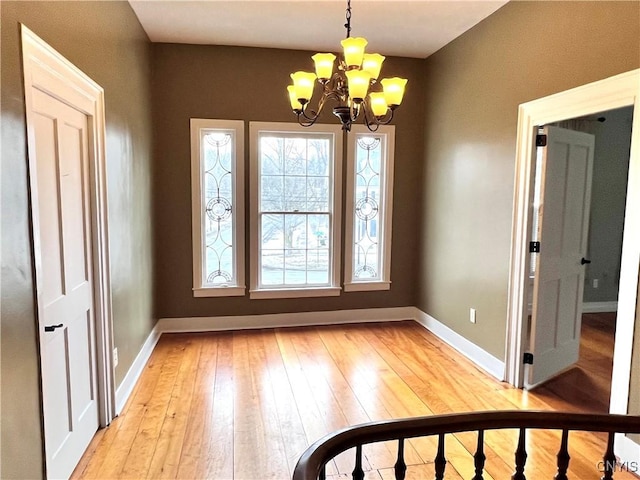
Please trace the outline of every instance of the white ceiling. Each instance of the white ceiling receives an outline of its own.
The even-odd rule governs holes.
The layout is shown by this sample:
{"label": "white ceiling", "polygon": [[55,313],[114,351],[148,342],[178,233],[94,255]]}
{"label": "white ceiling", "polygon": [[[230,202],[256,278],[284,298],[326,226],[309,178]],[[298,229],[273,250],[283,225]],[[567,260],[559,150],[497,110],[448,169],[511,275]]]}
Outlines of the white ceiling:
{"label": "white ceiling", "polygon": [[[335,52],[340,50],[339,41],[345,37],[345,19],[346,1],[324,0],[297,0],[293,1],[271,0],[206,0],[194,1],[172,0],[128,0],[152,42],[229,45]],[[447,0],[441,1],[419,0],[352,0],[352,36],[364,36],[369,42],[367,51],[388,55],[421,58],[427,57],[475,25],[505,4],[507,0]]]}

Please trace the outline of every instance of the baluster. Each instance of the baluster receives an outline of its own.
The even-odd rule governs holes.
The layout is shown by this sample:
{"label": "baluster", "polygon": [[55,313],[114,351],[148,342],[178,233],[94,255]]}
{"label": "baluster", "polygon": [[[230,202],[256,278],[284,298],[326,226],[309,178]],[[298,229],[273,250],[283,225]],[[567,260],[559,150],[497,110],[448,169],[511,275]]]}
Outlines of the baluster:
{"label": "baluster", "polygon": [[484,452],[484,430],[479,430],[478,432],[477,449],[474,457],[475,475],[472,480],[484,480],[483,471],[486,459]]}
{"label": "baluster", "polygon": [[570,460],[570,456],[568,452],[568,430],[563,430],[560,450],[557,455],[557,459],[558,473],[555,475],[554,480],[568,480],[567,473],[568,468]]}
{"label": "baluster", "polygon": [[352,473],[353,480],[364,480],[364,472],[362,468],[362,445],[356,445],[356,460],[355,467]]}
{"label": "baluster", "polygon": [[518,444],[517,449],[515,455],[515,471],[511,478],[514,480],[526,480],[526,476],[524,474],[525,465],[527,456],[525,445],[526,437],[526,429],[521,427],[520,431]]}
{"label": "baluster", "polygon": [[446,460],[444,451],[445,449],[444,434],[439,434],[438,447],[437,454],[434,462],[435,464],[435,480],[443,480],[444,476],[445,469],[447,461]]}
{"label": "baluster", "polygon": [[604,461],[604,474],[601,478],[601,480],[612,480],[616,462],[616,458],[614,452],[614,432],[610,432],[608,437],[607,448],[606,452],[603,459]]}
{"label": "baluster", "polygon": [[404,458],[404,439],[400,438],[398,441],[398,452],[397,461],[394,467],[395,473],[395,480],[404,480],[405,478],[407,467]]}

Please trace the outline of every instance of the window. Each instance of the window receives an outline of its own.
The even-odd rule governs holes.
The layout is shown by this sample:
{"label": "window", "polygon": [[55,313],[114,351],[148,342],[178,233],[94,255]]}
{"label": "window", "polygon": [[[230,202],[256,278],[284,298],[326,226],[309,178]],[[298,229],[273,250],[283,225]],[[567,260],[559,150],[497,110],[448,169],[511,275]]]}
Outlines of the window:
{"label": "window", "polygon": [[395,128],[391,126],[382,126],[374,134],[361,125],[354,125],[348,136],[345,251],[345,291],[386,290],[390,288],[391,227],[392,221],[393,162]]}
{"label": "window", "polygon": [[192,193],[193,265],[193,291],[195,297],[220,296],[240,296],[245,294],[244,271],[244,156],[243,152],[244,140],[244,125],[242,121],[191,119]]}
{"label": "window", "polygon": [[251,298],[284,298],[339,295],[340,228],[342,131],[339,125],[316,125],[310,129],[295,124],[251,122],[250,126],[251,142],[251,271],[252,277]]}

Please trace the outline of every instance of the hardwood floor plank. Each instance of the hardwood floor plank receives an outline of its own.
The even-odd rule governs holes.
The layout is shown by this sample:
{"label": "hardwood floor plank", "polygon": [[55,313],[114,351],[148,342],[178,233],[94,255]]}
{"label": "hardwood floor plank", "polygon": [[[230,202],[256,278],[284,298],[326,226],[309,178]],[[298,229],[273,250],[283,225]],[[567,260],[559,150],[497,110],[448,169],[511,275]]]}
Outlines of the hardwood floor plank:
{"label": "hardwood floor plank", "polygon": [[[117,431],[107,457],[98,472],[97,478],[126,478],[123,470],[135,442],[142,438],[143,425],[149,411],[157,402],[157,398],[163,393],[168,392],[177,371],[184,348],[180,339],[167,339],[167,345],[168,351],[163,361],[156,366],[154,374],[155,380],[152,387],[147,390],[139,390],[136,394],[134,400],[127,410],[124,420]],[[167,394],[163,401],[169,400]]]}
{"label": "hardwood floor plank", "polygon": [[223,333],[216,336],[217,342],[217,357],[212,396],[212,401],[207,406],[204,417],[202,433],[203,437],[201,453],[196,470],[196,478],[225,479],[233,479],[234,457],[234,390],[232,333]]}
{"label": "hardwood floor plank", "polygon": [[268,336],[263,337],[263,343],[268,374],[274,398],[274,402],[283,441],[289,473],[293,471],[298,460],[308,446],[308,442],[305,432],[303,423],[298,410],[294,393],[277,341],[275,330]]}
{"label": "hardwood floor plank", "polygon": [[186,337],[181,344],[176,346],[176,361],[161,374],[152,400],[144,413],[143,418],[122,470],[122,477],[135,479],[146,478],[151,462],[160,438],[160,434],[165,421],[175,413],[169,409],[176,404],[172,401],[176,388],[179,392],[183,382],[189,383],[192,367],[199,354],[199,345],[190,337]]}
{"label": "hardwood floor plank", "polygon": [[[372,420],[395,418],[404,418],[432,414],[427,408],[389,368],[374,350],[369,349],[354,335],[357,330],[351,327],[341,328],[319,328],[323,341],[334,358],[342,363],[343,373],[360,399],[365,400],[370,399],[376,403],[365,404],[365,408],[377,408],[380,416],[374,416]],[[420,464],[430,460],[435,456],[436,444],[432,438],[420,438],[408,441],[407,446],[414,449],[420,460]],[[343,355],[346,350],[350,355]]]}
{"label": "hardwood floor plank", "polygon": [[192,401],[189,407],[189,417],[183,435],[183,446],[179,454],[179,462],[174,467],[172,459],[167,459],[175,478],[187,479],[192,478],[203,478],[203,470],[208,452],[211,433],[215,426],[212,421],[212,414],[215,395],[215,386],[218,381],[219,362],[221,357],[219,350],[220,335],[213,337],[202,335],[198,337],[202,343],[200,359],[198,366]]}
{"label": "hardwood floor plank", "polygon": [[[304,349],[307,353],[307,362],[317,362],[315,369],[323,375],[327,386],[332,392],[347,422],[343,427],[349,425],[355,425],[367,422],[376,417],[369,414],[361,404],[342,372],[325,346],[319,334],[318,335],[298,334],[296,343],[304,343]],[[375,469],[392,466],[395,462],[397,453],[397,442],[385,442],[380,444],[368,445],[363,448],[364,462],[365,467]],[[409,463],[419,463],[421,460],[412,447],[405,452],[405,461]]]}
{"label": "hardwood floor plank", "polygon": [[141,420],[141,413],[148,395],[152,392],[158,379],[162,365],[170,349],[169,342],[157,346],[145,367],[143,374],[131,393],[130,397],[119,416],[107,427],[98,431],[80,462],[74,471],[71,478],[96,478],[105,460],[109,457],[109,453],[118,432],[121,428],[132,429],[131,424],[138,425]]}
{"label": "hardwood floor plank", "polygon": [[186,440],[187,426],[192,419],[192,405],[198,398],[198,393],[194,389],[201,373],[208,370],[208,365],[211,361],[215,362],[215,350],[205,348],[200,337],[193,335],[184,337],[192,348],[181,365],[162,426],[148,472],[147,478],[175,478],[182,460],[183,454],[189,452],[193,445]]}
{"label": "hardwood floor plank", "polygon": [[235,383],[234,412],[234,478],[243,479],[266,478],[281,479],[289,476],[285,452],[270,385],[268,385],[268,372],[264,372],[265,356],[261,333],[251,332],[236,332],[233,336],[234,373]]}
{"label": "hardwood floor plank", "polygon": [[[337,429],[367,421],[480,410],[531,409],[596,412],[607,411],[613,349],[613,318],[609,315],[584,315],[580,362],[570,369],[533,391],[518,390],[499,383],[413,321],[403,322],[195,334],[163,335],[120,417],[109,428],[99,431],[75,471],[74,479],[159,478],[204,478],[224,480],[288,479],[301,453],[314,441]],[[603,474],[597,467],[605,451],[605,436],[573,431],[569,441],[569,477],[582,480],[597,479]],[[554,478],[560,433],[556,431],[528,432],[526,473],[529,478]],[[509,478],[513,472],[517,430],[485,432],[486,480]],[[475,431],[446,436],[447,478],[472,478],[476,438]],[[436,438],[419,438],[405,443],[407,479],[433,478]],[[393,478],[397,441],[363,447],[363,466],[367,480],[384,480]],[[355,453],[349,450],[327,465],[327,479],[351,479]],[[638,479],[627,472],[616,471],[616,480]]]}
{"label": "hardwood floor plank", "polygon": [[[316,401],[316,395],[311,386],[309,377],[305,372],[303,362],[299,357],[294,342],[296,329],[276,330],[277,341],[297,406],[298,412],[309,444],[313,443],[332,431],[321,411]],[[327,475],[336,475],[340,473],[334,459],[327,466]],[[344,456],[340,456],[339,462],[343,462]]]}

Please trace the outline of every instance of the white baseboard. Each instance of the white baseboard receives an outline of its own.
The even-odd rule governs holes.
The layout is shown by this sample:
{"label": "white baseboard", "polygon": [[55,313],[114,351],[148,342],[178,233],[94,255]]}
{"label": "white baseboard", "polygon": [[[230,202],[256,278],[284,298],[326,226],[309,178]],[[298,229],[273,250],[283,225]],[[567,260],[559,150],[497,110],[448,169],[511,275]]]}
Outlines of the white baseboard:
{"label": "white baseboard", "polygon": [[395,307],[393,308],[381,308],[291,313],[236,316],[207,317],[161,318],[156,326],[161,333],[172,333],[218,331],[270,328],[359,323],[385,321],[398,321],[415,319],[414,307]]}
{"label": "white baseboard", "polygon": [[116,415],[119,415],[130,396],[152,353],[162,333],[158,328],[157,323],[145,341],[142,347],[121,383],[116,390]]}
{"label": "white baseboard", "polygon": [[204,317],[160,318],[152,330],[122,382],[116,391],[116,412],[120,413],[133,390],[156,344],[163,333],[179,333],[293,327],[306,326],[413,320],[419,323],[481,368],[499,380],[504,380],[504,363],[449,328],[434,318],[414,307],[394,307],[390,308],[357,309],[347,310],[235,316]]}
{"label": "white baseboard", "polygon": [[476,365],[500,381],[504,381],[505,367],[504,362],[498,359],[483,349],[451,329],[436,319],[415,307],[416,315],[416,321],[422,325],[436,336],[470,360]]}
{"label": "white baseboard", "polygon": [[614,444],[614,452],[619,460],[619,469],[626,469],[631,472],[636,474],[640,473],[640,445],[634,442],[628,437],[620,433],[616,433]]}
{"label": "white baseboard", "polygon": [[415,316],[413,307],[396,307],[390,308],[359,309],[334,311],[291,313],[260,315],[208,317],[163,318],[158,321],[146,340],[124,379],[116,390],[116,414],[120,413],[132,392],[149,359],[154,348],[163,333],[179,333],[236,330],[338,324],[361,323],[369,322],[413,320]]}
{"label": "white baseboard", "polygon": [[608,301],[606,302],[587,302],[583,303],[583,313],[604,313],[617,312],[618,306],[618,301]]}

